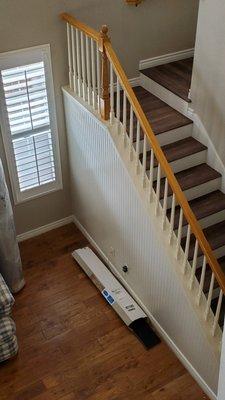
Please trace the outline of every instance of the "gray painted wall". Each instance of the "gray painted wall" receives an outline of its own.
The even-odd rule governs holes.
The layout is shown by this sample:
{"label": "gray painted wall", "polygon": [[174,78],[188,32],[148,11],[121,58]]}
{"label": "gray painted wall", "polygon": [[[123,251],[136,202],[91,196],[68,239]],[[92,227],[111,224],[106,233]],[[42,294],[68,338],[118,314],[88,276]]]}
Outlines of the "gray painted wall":
{"label": "gray painted wall", "polygon": [[[13,0],[0,0],[0,52],[18,49],[47,43],[51,43],[52,58],[59,132],[62,163],[64,190],[18,205],[14,208],[17,232],[21,233],[62,218],[70,214],[71,210],[70,203],[69,176],[67,150],[61,90],[61,86],[67,84],[66,55],[66,38],[65,25],[60,21],[58,16],[60,12],[68,12],[97,29],[104,23],[108,24],[113,44],[130,78],[138,75],[138,64],[139,60],[192,47],[194,43],[195,31],[197,16],[198,0],[146,0],[137,8],[125,5],[124,0]],[[2,142],[0,136],[0,155],[3,160],[5,171],[8,177]]]}
{"label": "gray painted wall", "polygon": [[224,0],[200,0],[198,24],[196,41],[195,54],[192,85],[191,90],[194,109],[200,118],[214,145],[221,160],[225,164],[225,75],[225,22],[225,4]]}

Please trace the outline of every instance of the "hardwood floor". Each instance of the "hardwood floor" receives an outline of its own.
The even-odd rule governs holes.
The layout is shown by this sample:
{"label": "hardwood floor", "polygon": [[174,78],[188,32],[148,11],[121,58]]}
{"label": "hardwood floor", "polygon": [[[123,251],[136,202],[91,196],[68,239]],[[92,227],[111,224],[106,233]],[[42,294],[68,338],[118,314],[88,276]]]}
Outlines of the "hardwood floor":
{"label": "hardwood floor", "polygon": [[163,400],[196,400],[208,399],[164,342],[147,352],[117,316],[72,258],[71,251],[87,244],[86,240],[73,224],[63,227],[24,242],[20,246],[27,286],[16,297],[14,312],[20,348],[19,354],[15,359],[0,365],[0,400],[6,400]]}

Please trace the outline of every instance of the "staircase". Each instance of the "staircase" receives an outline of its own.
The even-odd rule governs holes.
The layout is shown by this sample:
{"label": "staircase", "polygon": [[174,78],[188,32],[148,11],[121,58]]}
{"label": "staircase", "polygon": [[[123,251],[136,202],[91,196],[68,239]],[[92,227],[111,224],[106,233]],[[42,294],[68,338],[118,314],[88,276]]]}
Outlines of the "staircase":
{"label": "staircase", "polygon": [[[221,174],[207,164],[207,147],[192,137],[193,122],[157,97],[140,86],[135,88],[134,91],[150,123],[157,138],[181,188],[184,193],[195,216],[203,230],[205,236],[214,252],[223,271],[225,274],[225,195],[221,190]],[[144,87],[151,88],[154,81],[159,87],[155,91],[162,98],[174,97],[177,103],[181,99],[187,103],[186,108],[191,102],[189,94],[192,73],[193,57],[178,61],[141,70],[141,82],[144,75]],[[210,268],[207,263],[203,292],[208,295],[210,288]],[[181,245],[184,251],[187,238],[187,222],[184,217],[182,224],[182,236]],[[189,262],[193,262],[195,243],[195,238],[191,234],[188,258]],[[219,285],[214,281],[213,288],[213,303],[217,303]],[[179,207],[175,207],[174,227],[178,230],[179,220]],[[200,248],[197,254],[197,267],[202,265],[203,257]],[[148,175],[150,164],[150,150],[147,154],[146,170]],[[161,182],[160,200],[164,194],[165,179]],[[196,276],[199,282],[201,278],[201,269],[196,268]],[[170,91],[170,96],[165,92],[163,97],[160,86]],[[175,138],[173,129],[178,129],[178,134]],[[169,219],[171,214],[171,208],[167,212]],[[219,321],[222,328],[223,322],[222,316]],[[168,190],[168,196],[172,194],[171,190]],[[225,312],[224,299],[222,308]],[[143,160],[143,154],[140,154],[140,159]],[[155,168],[158,161],[154,160]]]}
{"label": "staircase", "polygon": [[[63,14],[62,18],[67,25],[69,80],[69,92],[96,120],[103,124],[114,144],[118,154],[142,200],[149,217],[148,222],[161,242],[161,252],[166,252],[173,261],[174,270],[177,274],[179,283],[182,287],[184,297],[192,308],[192,312],[197,318],[200,332],[216,359],[211,387],[215,388],[224,317],[225,271],[225,195],[221,190],[221,174],[207,163],[209,149],[193,136],[193,122],[190,118],[191,102],[189,92],[193,59],[186,59],[140,71],[140,86],[132,88],[109,40],[107,27],[103,26],[99,33],[67,14]],[[87,149],[81,139],[80,147],[89,152],[92,144],[87,144]],[[203,372],[206,367],[204,363],[199,367]],[[81,121],[80,113],[77,117],[78,126]],[[72,121],[71,111],[67,116]],[[104,183],[108,175],[104,172]],[[102,168],[99,161],[98,172]],[[77,145],[72,137],[73,146]],[[143,228],[135,226],[135,230]],[[83,181],[79,175],[78,181]],[[198,365],[198,359],[193,361]],[[163,309],[158,310],[163,314]],[[195,353],[190,356],[195,358]]]}

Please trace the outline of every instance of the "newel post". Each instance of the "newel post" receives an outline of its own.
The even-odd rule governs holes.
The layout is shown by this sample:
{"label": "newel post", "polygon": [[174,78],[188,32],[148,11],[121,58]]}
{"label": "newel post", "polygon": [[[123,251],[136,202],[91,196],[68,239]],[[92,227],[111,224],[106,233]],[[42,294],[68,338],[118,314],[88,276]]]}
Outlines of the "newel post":
{"label": "newel post", "polygon": [[105,50],[105,41],[109,41],[108,32],[108,27],[104,25],[100,31],[99,50],[101,53],[101,84],[100,105],[100,109],[101,117],[105,120],[109,120],[110,114],[110,104],[109,83],[109,65],[107,56]]}

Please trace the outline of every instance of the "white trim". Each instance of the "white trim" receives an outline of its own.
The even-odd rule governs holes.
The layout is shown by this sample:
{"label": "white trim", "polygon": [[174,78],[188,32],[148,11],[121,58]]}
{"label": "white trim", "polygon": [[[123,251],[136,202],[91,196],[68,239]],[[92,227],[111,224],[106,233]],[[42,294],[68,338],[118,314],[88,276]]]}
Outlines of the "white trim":
{"label": "white trim", "polygon": [[132,87],[136,87],[140,85],[140,77],[139,76],[134,78],[129,79],[129,81]]}
{"label": "white trim", "polygon": [[191,49],[187,49],[176,52],[166,54],[155,57],[149,58],[150,59],[141,60],[139,64],[139,68],[140,70],[168,63],[188,58],[193,57],[194,53],[194,48],[189,48]]}
{"label": "white trim", "polygon": [[225,166],[217,152],[217,151],[204,125],[199,116],[195,113],[193,113],[193,120],[194,124],[192,136],[202,142],[208,148],[207,155],[207,163],[213,168],[220,172],[222,176],[221,181],[221,189],[225,194]]}
{"label": "white trim", "polygon": [[17,241],[20,242],[37,236],[52,230],[63,226],[75,221],[73,216],[68,216],[64,218],[34,229],[23,233],[18,235],[17,236]]}
{"label": "white trim", "polygon": [[208,396],[210,399],[215,400],[218,398],[192,365],[172,340],[155,318],[138,297],[124,278],[120,275],[115,267],[94,240],[89,234],[83,226],[77,219],[74,215],[73,218],[73,222],[86,238],[89,242],[96,250],[100,256],[104,261],[107,265],[111,271],[124,286],[139,305],[148,316],[153,325],[158,333],[176,355],[177,357],[182,363],[203,390]]}
{"label": "white trim", "polygon": [[[6,57],[8,58],[9,55],[21,55],[21,51],[27,52],[29,53],[37,50],[37,48],[41,50],[45,50],[46,48],[46,46],[51,46],[48,44],[42,44],[44,45],[32,46],[32,47],[13,50],[6,52],[0,54],[0,59],[4,59]],[[24,59],[23,62],[24,64]],[[21,59],[21,56],[20,57]]]}
{"label": "white trim", "polygon": [[[137,77],[133,78],[130,78],[129,80],[129,84],[130,82],[131,87],[135,87],[140,86],[140,76]],[[114,88],[114,92],[118,91],[117,90],[117,84],[115,81],[113,87]]]}

